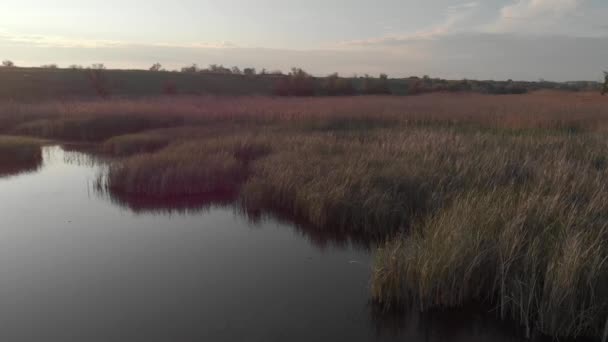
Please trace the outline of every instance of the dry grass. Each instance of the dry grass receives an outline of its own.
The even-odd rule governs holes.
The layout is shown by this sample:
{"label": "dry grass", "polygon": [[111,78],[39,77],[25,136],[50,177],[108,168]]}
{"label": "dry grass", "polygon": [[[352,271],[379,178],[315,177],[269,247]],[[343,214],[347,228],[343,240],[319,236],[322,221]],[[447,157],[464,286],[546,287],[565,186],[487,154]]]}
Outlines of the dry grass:
{"label": "dry grass", "polygon": [[[527,95],[489,96],[469,94],[438,94],[413,97],[361,97],[296,99],[253,97],[233,98],[218,97],[99,101],[66,104],[0,105],[0,130],[73,140],[104,140],[103,149],[113,155],[128,156],[113,163],[99,186],[117,198],[153,199],[133,202],[143,209],[156,206],[156,200],[170,198],[174,204],[187,197],[207,198],[214,193],[224,198],[235,198],[251,216],[272,212],[295,219],[316,230],[315,236],[334,234],[338,242],[348,235],[370,241],[386,241],[377,252],[372,278],[372,296],[385,306],[416,302],[422,308],[462,306],[477,301],[495,305],[502,318],[510,318],[522,324],[530,335],[537,332],[558,337],[603,336],[608,318],[608,194],[608,99],[595,94],[541,92]],[[56,119],[60,128],[49,128]]]}
{"label": "dry grass", "polygon": [[178,142],[153,154],[142,154],[118,162],[112,165],[105,180],[106,184],[102,185],[114,193],[135,196],[168,197],[236,193],[247,175],[249,161],[258,155],[264,154],[267,148],[263,145],[255,142],[251,142],[246,138],[234,139]]}
{"label": "dry grass", "polygon": [[[52,102],[37,104],[0,103],[0,132],[14,131],[62,139],[98,139],[135,132],[160,126],[215,124],[240,122],[250,124],[286,122],[304,128],[318,129],[367,128],[367,124],[391,126],[396,122],[403,124],[440,124],[445,126],[466,125],[472,128],[515,129],[549,129],[570,131],[583,130],[606,131],[606,98],[593,93],[570,93],[538,92],[527,95],[511,95],[497,96],[473,94],[435,94],[407,97],[367,96],[332,98],[210,97],[177,97],[130,100]],[[111,128],[100,134],[93,134],[86,128],[96,124]],[[66,128],[61,125],[52,122],[65,122]],[[45,124],[51,125],[45,129]]]}
{"label": "dry grass", "polygon": [[111,138],[105,141],[102,146],[102,151],[113,156],[127,156],[157,151],[167,146],[170,142],[170,138],[159,134],[144,132],[140,133],[118,136]]}

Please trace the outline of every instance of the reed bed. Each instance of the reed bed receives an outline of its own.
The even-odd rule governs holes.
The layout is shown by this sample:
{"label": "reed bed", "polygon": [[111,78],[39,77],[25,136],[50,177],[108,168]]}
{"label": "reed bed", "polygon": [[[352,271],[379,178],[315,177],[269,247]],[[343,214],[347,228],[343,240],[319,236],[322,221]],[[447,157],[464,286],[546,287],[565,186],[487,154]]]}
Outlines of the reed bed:
{"label": "reed bed", "polygon": [[[547,92],[519,95],[434,94],[406,97],[372,96],[316,98],[235,97],[175,97],[138,99],[93,100],[28,104],[12,103],[0,103],[0,132],[17,132],[57,139],[100,139],[154,128],[229,123],[261,124],[286,122],[295,127],[328,130],[357,127],[362,130],[377,125],[392,126],[396,124],[467,125],[473,129],[544,129],[571,131],[582,130],[605,131],[607,127],[605,117],[606,99],[595,93]],[[99,134],[90,132],[100,124]]]}
{"label": "reed bed", "polygon": [[101,141],[104,152],[118,157],[98,185],[116,198],[138,198],[136,207],[157,206],[161,198],[177,204],[186,197],[209,199],[211,195],[234,199],[251,218],[271,213],[295,219],[304,227],[314,227],[315,236],[335,236],[337,241],[348,241],[348,235],[377,244],[371,282],[372,298],[384,308],[416,304],[422,311],[437,307],[461,307],[477,301],[494,307],[501,318],[513,320],[523,327],[527,335],[542,334],[557,337],[590,337],[599,340],[608,333],[608,100],[597,94],[541,92],[524,95],[488,96],[473,94],[436,94],[411,97],[278,98],[262,97],[195,97],[77,102],[68,104],[0,105],[0,130],[61,139]]}

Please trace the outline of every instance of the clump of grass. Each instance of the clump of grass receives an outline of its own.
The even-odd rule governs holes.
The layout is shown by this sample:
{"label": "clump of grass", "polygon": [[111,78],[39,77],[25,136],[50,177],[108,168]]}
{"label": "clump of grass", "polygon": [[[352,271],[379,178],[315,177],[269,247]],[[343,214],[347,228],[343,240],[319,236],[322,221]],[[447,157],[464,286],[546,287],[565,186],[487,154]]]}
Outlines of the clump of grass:
{"label": "clump of grass", "polygon": [[115,156],[128,156],[138,154],[155,152],[167,146],[170,141],[169,137],[158,134],[145,132],[147,133],[130,134],[114,137],[107,140],[103,143],[101,148],[103,152]]}
{"label": "clump of grass", "polygon": [[181,120],[176,118],[166,117],[156,117],[141,115],[104,115],[102,116],[89,116],[62,118],[44,119],[23,123],[13,128],[12,133],[16,134],[34,136],[69,141],[98,142],[115,136],[138,132],[163,127],[170,127],[180,124]]}
{"label": "clump of grass", "polygon": [[374,161],[351,159],[346,155],[318,155],[294,151],[278,153],[256,163],[253,177],[248,180],[241,194],[242,203],[250,210],[277,210],[305,220],[316,226],[353,233],[358,232],[367,232],[370,238],[380,238],[399,228],[406,226],[415,213],[424,211],[428,197],[424,184],[420,182],[413,176],[390,174],[390,170],[382,170],[377,173],[370,172]]}
{"label": "clump of grass", "polygon": [[0,136],[0,177],[23,172],[33,171],[40,167],[42,163],[41,141],[28,138],[4,136]]}
{"label": "clump of grass", "polygon": [[235,189],[244,177],[242,166],[236,158],[227,153],[220,153],[201,155],[192,155],[180,156],[162,152],[157,154],[150,154],[133,157],[112,166],[107,177],[108,189],[113,192],[135,195],[158,197],[189,196],[207,193],[236,191]]}
{"label": "clump of grass", "polygon": [[247,176],[249,161],[266,152],[266,146],[242,139],[227,139],[221,143],[215,140],[203,140],[176,144],[163,149],[155,153],[139,155],[117,162],[111,166],[104,182],[101,186],[116,194],[158,197],[196,196],[210,194],[227,194],[236,193]]}
{"label": "clump of grass", "polygon": [[523,187],[507,186],[497,187],[489,191],[466,191],[403,237],[391,241],[377,251],[372,282],[372,294],[377,301],[386,305],[401,304],[405,301],[416,301],[422,310],[438,307],[462,306],[473,301],[479,301],[496,304],[502,318],[512,318],[523,325],[528,337],[534,332],[559,337],[601,337],[605,327],[608,309],[608,193],[604,179],[606,174],[598,171],[580,155],[575,160],[569,145],[555,152],[544,152],[557,158],[552,162],[547,161],[538,168],[544,171],[544,177]]}

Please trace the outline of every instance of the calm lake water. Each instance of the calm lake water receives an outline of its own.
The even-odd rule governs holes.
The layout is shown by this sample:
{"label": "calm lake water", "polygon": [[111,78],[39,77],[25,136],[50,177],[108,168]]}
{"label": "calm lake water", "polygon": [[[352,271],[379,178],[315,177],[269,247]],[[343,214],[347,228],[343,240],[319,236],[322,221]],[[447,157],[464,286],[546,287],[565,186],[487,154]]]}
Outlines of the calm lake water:
{"label": "calm lake water", "polygon": [[370,251],[362,246],[270,218],[253,223],[228,204],[185,209],[125,205],[96,192],[93,183],[102,168],[82,154],[64,151],[57,146],[44,149],[44,164],[37,172],[0,179],[0,341],[76,341],[80,342],[145,341],[417,341],[513,341],[508,328],[480,316],[439,313],[431,314],[378,314],[369,303]]}

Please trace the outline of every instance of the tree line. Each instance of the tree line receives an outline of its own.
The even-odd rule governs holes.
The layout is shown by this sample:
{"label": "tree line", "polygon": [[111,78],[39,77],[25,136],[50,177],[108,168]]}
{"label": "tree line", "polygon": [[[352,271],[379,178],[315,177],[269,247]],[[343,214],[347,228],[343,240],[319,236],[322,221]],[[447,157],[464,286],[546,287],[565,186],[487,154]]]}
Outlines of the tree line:
{"label": "tree line", "polygon": [[[226,67],[220,64],[212,64],[205,68],[201,68],[196,64],[185,66],[178,70],[168,71],[159,63],[154,63],[148,70],[152,72],[176,72],[198,74],[236,75],[244,77],[269,78],[273,83],[273,94],[280,96],[338,96],[361,95],[378,95],[387,94],[410,95],[438,92],[472,92],[490,94],[523,94],[531,91],[543,89],[550,89],[571,91],[594,90],[601,90],[602,94],[608,93],[608,73],[605,73],[604,84],[584,81],[576,82],[549,82],[542,79],[536,82],[506,80],[508,81],[478,80],[449,80],[427,76],[419,77],[395,78],[389,79],[388,74],[381,74],[375,77],[368,75],[361,76],[343,77],[336,73],[321,77],[314,76],[300,68],[293,68],[287,73],[277,70],[269,71],[263,68],[259,71],[252,67],[240,68],[236,66]],[[104,71],[106,67],[101,62],[87,67],[76,65],[70,65],[68,69],[77,70],[86,70],[89,81],[101,96],[107,96],[107,78]],[[163,92],[167,94],[174,94],[178,93],[177,85],[169,80],[163,86]],[[0,66],[4,68],[15,68],[16,64],[9,60],[4,60]],[[47,64],[40,67],[46,69],[58,69],[57,64]]]}

